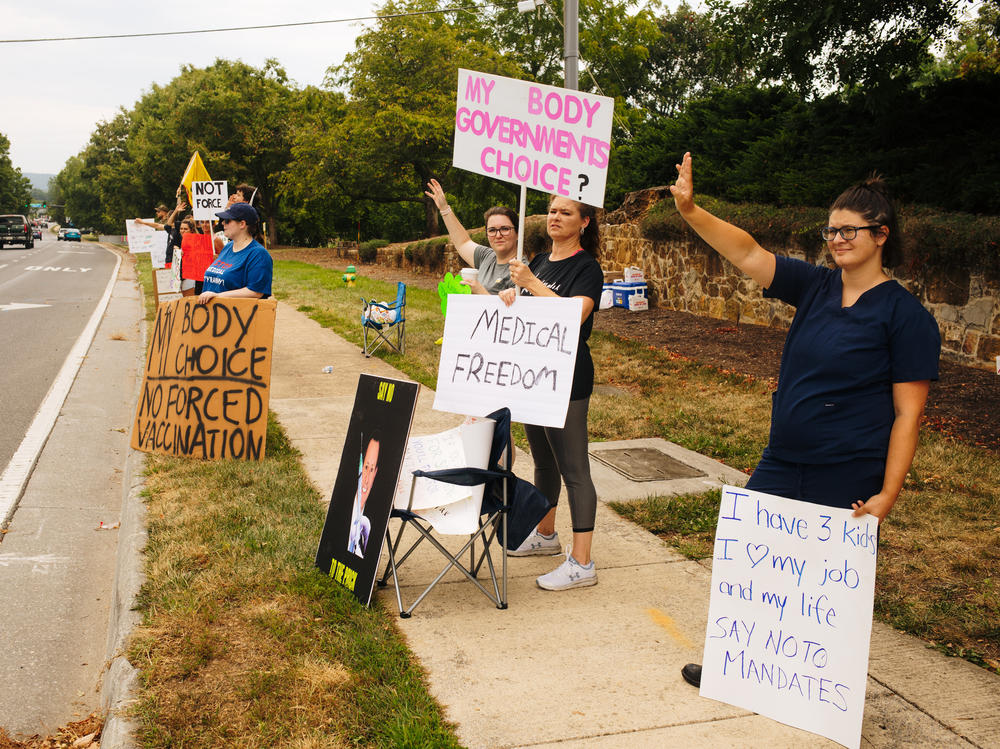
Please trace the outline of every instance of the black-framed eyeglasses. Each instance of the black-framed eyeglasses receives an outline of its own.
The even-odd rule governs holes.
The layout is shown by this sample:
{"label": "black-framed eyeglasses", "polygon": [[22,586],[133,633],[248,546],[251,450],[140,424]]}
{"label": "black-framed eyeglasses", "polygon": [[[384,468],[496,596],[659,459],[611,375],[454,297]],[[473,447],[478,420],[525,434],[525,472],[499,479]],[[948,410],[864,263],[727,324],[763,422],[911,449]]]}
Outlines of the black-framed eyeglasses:
{"label": "black-framed eyeglasses", "polygon": [[831,241],[835,239],[838,233],[844,240],[849,241],[855,239],[859,230],[873,230],[881,228],[881,225],[870,225],[858,227],[848,225],[837,228],[829,226],[821,228],[820,232],[822,237],[826,241]]}
{"label": "black-framed eyeglasses", "polygon": [[514,227],[509,225],[504,225],[506,226],[491,227],[486,230],[487,235],[491,236],[495,236],[499,234],[501,236],[506,236],[513,231]]}

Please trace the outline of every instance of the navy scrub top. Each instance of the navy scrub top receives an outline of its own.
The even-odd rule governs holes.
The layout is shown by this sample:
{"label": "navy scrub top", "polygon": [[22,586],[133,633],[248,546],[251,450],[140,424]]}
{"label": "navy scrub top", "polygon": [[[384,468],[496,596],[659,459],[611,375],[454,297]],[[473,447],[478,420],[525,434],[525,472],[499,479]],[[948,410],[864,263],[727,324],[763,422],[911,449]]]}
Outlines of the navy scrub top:
{"label": "navy scrub top", "polygon": [[776,457],[790,462],[816,464],[839,462],[859,457],[885,458],[894,417],[892,383],[938,379],[940,336],[936,321],[917,299],[894,280],[884,282],[865,292],[851,307],[842,307],[842,277],[839,271],[778,255],[774,279],[764,296],[782,300],[797,308],[783,350],[778,387],[773,397],[769,451]]}

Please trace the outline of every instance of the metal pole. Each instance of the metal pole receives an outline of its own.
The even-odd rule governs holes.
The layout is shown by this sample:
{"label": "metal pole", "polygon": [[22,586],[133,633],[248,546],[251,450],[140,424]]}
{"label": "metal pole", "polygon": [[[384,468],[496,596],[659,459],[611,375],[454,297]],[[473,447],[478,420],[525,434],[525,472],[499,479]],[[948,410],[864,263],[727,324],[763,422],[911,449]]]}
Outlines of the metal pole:
{"label": "metal pole", "polygon": [[565,0],[564,5],[564,72],[565,88],[574,90],[578,90],[579,68],[578,70],[579,46],[578,26],[579,22],[579,0]]}
{"label": "metal pole", "polygon": [[524,231],[526,208],[526,186],[521,183],[520,190],[518,233],[517,253],[516,257],[519,262],[523,262],[523,253]]}

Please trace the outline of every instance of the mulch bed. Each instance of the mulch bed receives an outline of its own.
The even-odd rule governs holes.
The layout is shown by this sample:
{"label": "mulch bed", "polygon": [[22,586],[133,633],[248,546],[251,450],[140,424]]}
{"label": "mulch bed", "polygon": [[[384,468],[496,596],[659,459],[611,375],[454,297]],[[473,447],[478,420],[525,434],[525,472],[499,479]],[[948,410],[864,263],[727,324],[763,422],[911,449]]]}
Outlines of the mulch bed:
{"label": "mulch bed", "polygon": [[[726,371],[741,373],[762,380],[777,380],[781,353],[786,331],[757,325],[741,324],[660,308],[637,312],[615,308],[597,312],[594,329],[645,343]],[[1000,377],[991,371],[942,360],[940,364],[940,380],[932,385],[926,409],[925,426],[949,436],[1000,453],[1000,421],[996,413],[1000,400]],[[359,274],[385,281],[402,281],[420,288],[436,290],[440,277],[405,270],[368,265],[359,265]],[[327,250],[308,250],[291,249],[276,251],[275,258],[300,260],[325,267],[343,269],[347,263]]]}

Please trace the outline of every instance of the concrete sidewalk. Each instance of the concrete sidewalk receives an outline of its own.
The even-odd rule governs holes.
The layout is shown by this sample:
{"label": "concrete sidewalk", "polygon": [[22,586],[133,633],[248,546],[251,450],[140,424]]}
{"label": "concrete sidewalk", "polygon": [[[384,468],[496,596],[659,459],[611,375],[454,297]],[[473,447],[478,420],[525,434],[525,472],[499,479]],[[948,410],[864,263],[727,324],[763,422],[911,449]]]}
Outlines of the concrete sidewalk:
{"label": "concrete sidewalk", "polygon": [[[600,503],[593,548],[600,579],[598,586],[559,593],[537,589],[534,578],[558,565],[560,557],[511,558],[509,572],[509,610],[499,611],[457,573],[451,573],[399,627],[428,673],[431,689],[468,747],[670,747],[765,746],[770,747],[833,746],[837,744],[734,707],[704,698],[679,678],[682,665],[700,659],[708,608],[710,569],[682,557],[651,534],[620,517]],[[967,662],[942,656],[918,640],[876,623],[873,629],[862,746],[1000,746],[1000,678]],[[312,481],[325,497],[332,490],[360,372],[403,379],[407,377],[378,359],[365,359],[360,350],[283,303],[278,307],[270,405],[299,451]],[[462,417],[432,411],[433,392],[422,389],[411,434],[433,433],[457,425]],[[412,560],[402,577],[411,599],[443,566],[429,556]],[[740,474],[672,445],[670,453],[711,473],[697,485],[731,482]],[[600,498],[607,501],[615,478],[592,460]],[[518,475],[531,479],[530,457],[519,452],[515,465]],[[572,538],[564,499],[557,526],[564,539]],[[396,610],[392,588],[376,593],[387,607]],[[691,491],[688,479],[676,483],[675,491]],[[656,486],[655,493],[670,493],[671,486]]]}

